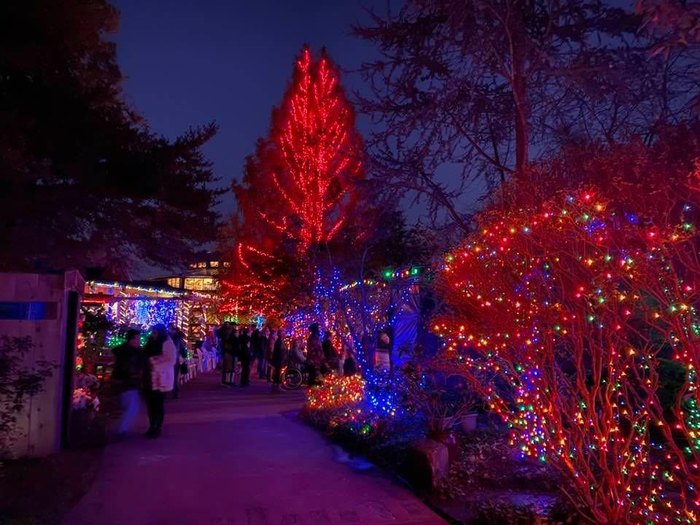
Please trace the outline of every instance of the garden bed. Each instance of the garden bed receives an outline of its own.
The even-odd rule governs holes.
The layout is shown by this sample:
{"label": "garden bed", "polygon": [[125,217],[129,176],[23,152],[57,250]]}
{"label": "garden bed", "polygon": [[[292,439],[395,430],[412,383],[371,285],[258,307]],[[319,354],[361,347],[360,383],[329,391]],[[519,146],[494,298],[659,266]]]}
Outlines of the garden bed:
{"label": "garden bed", "polygon": [[458,433],[459,450],[457,458],[451,465],[449,475],[429,498],[430,502],[461,523],[502,523],[515,524],[548,523],[575,523],[575,514],[565,503],[559,490],[557,477],[546,465],[534,460],[520,458],[518,453],[508,442],[507,433],[502,429],[482,429],[468,434]]}
{"label": "garden bed", "polygon": [[[563,502],[556,477],[547,466],[537,461],[519,458],[517,451],[509,445],[506,428],[479,429],[471,433],[455,432],[459,444],[457,456],[450,466],[449,475],[432,491],[420,490],[413,486],[414,491],[434,508],[457,523],[483,524],[506,524],[577,523],[574,512]],[[344,416],[352,410],[305,410],[301,415],[306,422],[321,431],[333,441],[351,453],[361,455],[405,481],[405,459],[412,443],[426,436],[416,420],[382,419],[371,421],[360,420],[348,425]]]}

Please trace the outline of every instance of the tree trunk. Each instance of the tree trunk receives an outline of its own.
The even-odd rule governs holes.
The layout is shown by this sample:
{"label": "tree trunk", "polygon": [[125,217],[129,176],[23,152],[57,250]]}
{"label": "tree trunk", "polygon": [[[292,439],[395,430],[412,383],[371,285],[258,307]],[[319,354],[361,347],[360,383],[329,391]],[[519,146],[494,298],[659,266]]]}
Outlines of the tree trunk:
{"label": "tree trunk", "polygon": [[525,170],[528,164],[529,142],[529,126],[527,106],[526,81],[520,70],[520,64],[515,64],[516,68],[513,78],[513,94],[515,109],[515,135],[516,163],[515,167],[516,177],[521,177]]}
{"label": "tree trunk", "polygon": [[516,154],[515,171],[516,177],[522,177],[528,163],[529,145],[529,112],[527,95],[526,60],[525,51],[526,39],[522,33],[524,23],[516,8],[514,12],[509,10],[505,23],[509,45],[510,64],[509,73],[514,105],[515,135],[515,150]]}

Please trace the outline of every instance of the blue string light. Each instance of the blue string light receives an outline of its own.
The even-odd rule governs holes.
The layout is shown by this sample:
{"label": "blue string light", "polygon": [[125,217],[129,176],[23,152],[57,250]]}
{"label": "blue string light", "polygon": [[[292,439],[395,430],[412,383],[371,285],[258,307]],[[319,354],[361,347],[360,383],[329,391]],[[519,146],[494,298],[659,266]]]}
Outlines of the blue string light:
{"label": "blue string light", "polygon": [[390,327],[394,317],[408,301],[413,287],[421,277],[421,269],[416,266],[397,270],[388,269],[384,271],[382,280],[368,279],[347,284],[341,282],[339,271],[335,268],[325,280],[321,274],[317,273],[312,307],[301,308],[287,315],[285,319],[293,332],[306,334],[309,324],[318,323],[323,332],[333,329],[350,342],[358,365],[366,382],[366,409],[382,417],[394,417],[400,413],[399,385],[402,380],[400,372],[377,371],[368,359],[375,338],[379,332]]}

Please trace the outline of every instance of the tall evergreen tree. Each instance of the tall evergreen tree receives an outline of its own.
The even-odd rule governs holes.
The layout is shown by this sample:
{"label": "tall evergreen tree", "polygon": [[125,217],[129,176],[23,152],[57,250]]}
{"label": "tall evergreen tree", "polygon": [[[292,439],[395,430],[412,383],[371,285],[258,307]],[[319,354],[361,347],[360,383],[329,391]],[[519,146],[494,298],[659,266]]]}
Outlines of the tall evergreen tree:
{"label": "tall evergreen tree", "polygon": [[111,38],[119,23],[119,12],[105,0],[31,0],[0,3],[0,211],[0,270],[20,270],[101,267],[112,267],[114,276],[122,275],[137,261],[166,266],[189,258],[200,244],[215,238],[216,215],[212,210],[217,193],[210,188],[215,177],[200,148],[217,132],[215,124],[194,128],[172,141],[153,134],[142,117],[124,101],[121,88],[123,77],[116,61],[116,47]]}
{"label": "tall evergreen tree", "polygon": [[[347,101],[340,84],[338,73],[324,50],[318,60],[314,60],[309,47],[304,47],[296,62],[292,80],[279,107],[273,110],[271,129],[267,138],[259,140],[255,154],[248,159],[243,183],[233,183],[238,206],[235,231],[237,244],[228,288],[234,298],[248,297],[259,309],[276,301],[285,302],[285,289],[293,288],[297,296],[300,282],[310,282],[309,278],[302,275],[304,269],[309,269],[309,258],[317,248],[334,240],[343,228],[351,225],[359,194],[357,184],[364,177],[361,162],[362,140],[355,128],[354,111]],[[297,277],[288,278],[293,269]]]}

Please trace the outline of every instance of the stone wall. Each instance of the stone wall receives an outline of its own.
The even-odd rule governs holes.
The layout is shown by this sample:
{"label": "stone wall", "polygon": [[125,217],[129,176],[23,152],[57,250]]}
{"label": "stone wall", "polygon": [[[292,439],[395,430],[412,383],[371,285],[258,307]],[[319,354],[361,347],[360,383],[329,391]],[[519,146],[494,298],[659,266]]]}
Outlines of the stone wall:
{"label": "stone wall", "polygon": [[[15,429],[15,437],[10,447],[10,455],[15,457],[48,455],[60,449],[68,416],[66,409],[66,398],[72,391],[72,372],[75,353],[75,325],[68,327],[68,321],[77,322],[77,310],[84,286],[84,280],[77,271],[70,271],[63,274],[44,274],[0,273],[0,335],[12,337],[31,337],[32,347],[23,359],[23,367],[34,369],[43,361],[52,364],[52,374],[45,382],[40,393],[28,399],[22,412],[18,414]],[[70,302],[71,292],[78,293],[78,301]],[[70,340],[67,347],[67,335]]]}

